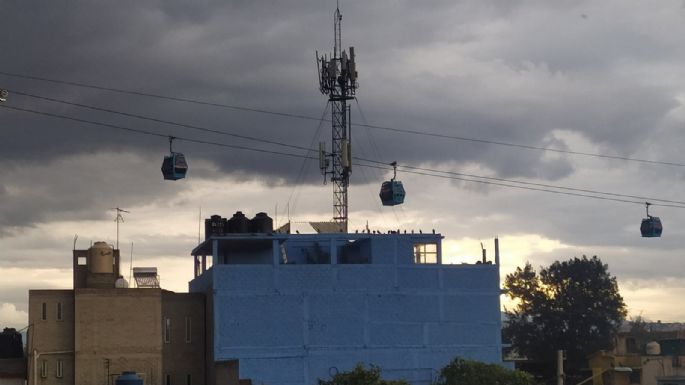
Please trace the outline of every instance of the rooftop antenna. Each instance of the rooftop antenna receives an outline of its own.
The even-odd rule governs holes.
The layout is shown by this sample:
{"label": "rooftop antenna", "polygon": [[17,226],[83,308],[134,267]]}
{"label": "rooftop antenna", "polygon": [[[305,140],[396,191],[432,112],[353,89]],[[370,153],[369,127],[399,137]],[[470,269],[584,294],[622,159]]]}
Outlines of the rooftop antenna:
{"label": "rooftop antenna", "polygon": [[325,151],[325,143],[320,143],[320,168],[324,178],[324,183],[329,175],[334,188],[334,199],[333,204],[334,212],[333,221],[337,223],[341,232],[348,232],[348,189],[351,170],[351,132],[350,107],[346,102],[355,98],[357,85],[357,76],[354,47],[349,47],[349,53],[342,49],[341,38],[341,24],[342,16],[337,5],[334,15],[334,52],[328,56],[324,53],[320,58],[317,50],[316,56],[321,94],[328,95],[332,108],[332,141],[330,154]]}
{"label": "rooftop antenna", "polygon": [[200,206],[199,210],[198,223],[198,245],[201,241],[201,234],[202,216],[202,211]]}
{"label": "rooftop antenna", "polygon": [[121,213],[129,213],[131,212],[117,207],[114,208],[110,208],[110,210],[116,210],[117,214],[115,220],[117,224],[116,244],[116,248],[118,251],[119,247],[119,224],[125,221]]}

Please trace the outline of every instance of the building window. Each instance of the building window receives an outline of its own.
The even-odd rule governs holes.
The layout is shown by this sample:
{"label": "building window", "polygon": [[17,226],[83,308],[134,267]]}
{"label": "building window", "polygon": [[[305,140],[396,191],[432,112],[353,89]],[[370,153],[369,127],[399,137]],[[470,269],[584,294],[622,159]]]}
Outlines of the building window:
{"label": "building window", "polygon": [[62,304],[63,303],[59,302],[57,304],[57,320],[62,320]]}
{"label": "building window", "polygon": [[185,339],[186,343],[191,343],[191,318],[189,317],[185,317]]}
{"label": "building window", "polygon": [[47,303],[43,302],[42,305],[42,312],[41,319],[43,320],[47,320]]}
{"label": "building window", "polygon": [[41,363],[41,376],[42,378],[46,378],[48,374],[48,363],[46,360],[42,360]]}
{"label": "building window", "polygon": [[63,376],[63,360],[57,360],[57,364],[56,375],[57,378],[62,378]]}
{"label": "building window", "polygon": [[638,353],[638,347],[635,338],[627,338],[625,342],[626,342],[626,352],[629,353]]}
{"label": "building window", "polygon": [[187,378],[186,385],[192,385],[192,379],[191,374],[187,374],[186,380]]}
{"label": "building window", "polygon": [[433,243],[428,243],[424,244],[423,243],[419,244],[414,244],[414,263],[419,264],[437,264],[437,244]]}
{"label": "building window", "polygon": [[165,385],[171,385],[171,376],[170,374],[166,374],[165,383]]}
{"label": "building window", "polygon": [[164,321],[164,342],[166,343],[170,343],[171,337],[171,319],[169,318],[165,318]]}

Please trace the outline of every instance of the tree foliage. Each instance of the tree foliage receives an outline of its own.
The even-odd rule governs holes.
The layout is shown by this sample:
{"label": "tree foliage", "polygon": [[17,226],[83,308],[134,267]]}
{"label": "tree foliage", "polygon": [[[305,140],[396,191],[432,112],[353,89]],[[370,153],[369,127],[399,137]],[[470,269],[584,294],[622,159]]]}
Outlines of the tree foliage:
{"label": "tree foliage", "polygon": [[557,261],[546,268],[541,268],[538,274],[528,262],[523,269],[519,268],[505,279],[504,287],[508,296],[514,300],[516,305],[512,310],[505,309],[508,321],[504,329],[504,335],[521,354],[531,359],[542,361],[554,361],[557,349],[565,350],[569,364],[585,362],[587,355],[601,349],[610,349],[614,332],[626,315],[625,304],[618,290],[616,279],[608,271],[608,266],[595,256],[591,258],[584,257],[561,262]]}
{"label": "tree foliage", "polygon": [[401,380],[385,380],[381,378],[381,368],[372,364],[369,368],[365,368],[363,364],[358,363],[352,371],[338,373],[333,376],[332,379],[327,381],[319,379],[318,381],[318,385],[409,385],[408,382]]}
{"label": "tree foliage", "polygon": [[488,364],[475,361],[467,360],[457,357],[441,370],[439,379],[433,385],[535,385],[533,377],[529,374],[518,370],[511,370],[495,364]]}

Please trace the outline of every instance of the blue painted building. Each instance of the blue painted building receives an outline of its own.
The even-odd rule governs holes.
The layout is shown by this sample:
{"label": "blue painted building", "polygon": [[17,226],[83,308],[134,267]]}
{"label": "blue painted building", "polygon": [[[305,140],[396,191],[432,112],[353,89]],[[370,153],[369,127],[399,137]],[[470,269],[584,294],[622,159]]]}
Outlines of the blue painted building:
{"label": "blue painted building", "polygon": [[193,250],[195,277],[190,283],[190,291],[206,293],[208,348],[207,353],[209,384],[220,370],[219,362],[239,363],[240,377],[251,379],[255,384],[276,385],[310,385],[339,371],[349,370],[358,362],[380,365],[386,378],[405,378],[413,384],[430,384],[439,369],[456,356],[501,364],[501,332],[498,257],[494,263],[449,265],[442,263],[441,234],[374,234],[326,233],[318,234],[230,233],[221,235],[211,235]]}

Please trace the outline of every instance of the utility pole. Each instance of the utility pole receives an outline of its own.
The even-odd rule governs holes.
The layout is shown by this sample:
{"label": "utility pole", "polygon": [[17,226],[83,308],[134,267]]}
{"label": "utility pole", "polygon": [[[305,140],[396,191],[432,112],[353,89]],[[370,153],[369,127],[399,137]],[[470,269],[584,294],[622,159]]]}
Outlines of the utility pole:
{"label": "utility pole", "polygon": [[564,385],[565,381],[564,366],[564,351],[562,350],[557,350],[557,385]]}
{"label": "utility pole", "polygon": [[346,101],[354,99],[357,86],[357,73],[356,69],[354,47],[349,47],[349,54],[342,49],[341,38],[341,25],[342,15],[337,7],[334,16],[334,50],[330,57],[324,54],[321,58],[316,52],[317,65],[321,94],[328,95],[332,108],[332,140],[331,151],[327,154],[324,142],[320,143],[320,168],[324,178],[324,185],[329,174],[334,188],[334,212],[333,221],[339,224],[339,231],[348,232],[348,189],[351,170],[351,133],[350,108]]}
{"label": "utility pole", "polygon": [[114,207],[116,208],[111,208],[111,210],[116,210],[117,214],[116,215],[115,222],[117,223],[116,230],[116,248],[118,251],[119,247],[119,224],[125,221],[121,213],[130,213],[129,211],[122,209],[118,207]]}

